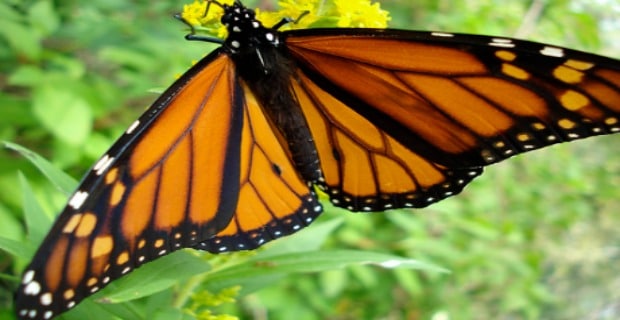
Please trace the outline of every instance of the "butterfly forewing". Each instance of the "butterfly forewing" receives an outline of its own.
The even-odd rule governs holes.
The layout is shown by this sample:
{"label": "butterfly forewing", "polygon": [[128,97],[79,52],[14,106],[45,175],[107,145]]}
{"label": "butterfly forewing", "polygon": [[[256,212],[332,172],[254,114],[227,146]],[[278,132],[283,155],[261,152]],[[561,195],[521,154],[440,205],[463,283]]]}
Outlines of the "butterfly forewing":
{"label": "butterfly forewing", "polygon": [[293,54],[302,70],[323,89],[336,97],[384,131],[391,134],[408,148],[437,163],[452,167],[463,167],[490,164],[522,152],[564,141],[617,131],[620,101],[619,68],[617,61],[594,55],[529,42],[480,36],[383,30],[303,30],[287,33],[288,50]]}
{"label": "butterfly forewing", "polygon": [[48,319],[73,306],[85,297],[97,291],[114,279],[149,261],[178,249],[194,245],[213,236],[229,224],[235,209],[239,192],[241,130],[243,123],[243,98],[233,65],[226,55],[212,55],[198,73],[190,72],[168,91],[167,99],[160,99],[140,119],[141,124],[129,131],[97,164],[76,192],[27,269],[21,286],[17,294],[17,311],[20,316],[37,319]]}

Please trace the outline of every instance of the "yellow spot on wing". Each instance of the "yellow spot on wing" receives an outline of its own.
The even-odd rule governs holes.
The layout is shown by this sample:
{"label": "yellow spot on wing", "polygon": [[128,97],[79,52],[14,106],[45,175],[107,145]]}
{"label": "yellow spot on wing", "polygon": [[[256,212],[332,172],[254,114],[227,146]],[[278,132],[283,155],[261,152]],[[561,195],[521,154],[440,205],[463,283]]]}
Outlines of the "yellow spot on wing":
{"label": "yellow spot on wing", "polygon": [[122,265],[129,261],[129,255],[127,251],[124,251],[119,255],[117,259],[117,263],[118,265]]}
{"label": "yellow spot on wing", "polygon": [[590,62],[586,62],[572,59],[568,59],[564,64],[565,65],[572,68],[580,70],[587,70],[593,67],[595,65],[594,64]]}
{"label": "yellow spot on wing", "polygon": [[112,250],[114,244],[112,236],[100,236],[96,238],[95,237],[91,250],[91,258],[96,258],[104,255],[108,255]]}
{"label": "yellow spot on wing", "polygon": [[525,133],[522,133],[517,135],[517,139],[522,142],[524,142],[530,140],[530,135]]}
{"label": "yellow spot on wing", "polygon": [[495,52],[496,57],[497,57],[502,60],[509,62],[514,60],[516,58],[516,54],[510,51],[504,50],[499,50]]}
{"label": "yellow spot on wing", "polygon": [[63,294],[64,299],[68,300],[72,299],[75,295],[75,291],[72,289],[67,289]]}
{"label": "yellow spot on wing", "polygon": [[112,168],[114,169],[110,169],[110,171],[106,174],[105,179],[105,184],[108,185],[112,183],[117,180],[118,176],[118,168]]}
{"label": "yellow spot on wing", "polygon": [[559,99],[563,107],[571,111],[575,111],[581,109],[589,104],[589,99],[582,94],[573,90],[568,90],[563,94],[561,95]]}
{"label": "yellow spot on wing", "polygon": [[87,286],[93,286],[98,282],[97,278],[91,277],[93,278],[90,278],[87,282]]}
{"label": "yellow spot on wing", "polygon": [[79,237],[83,237],[90,236],[94,230],[96,226],[97,221],[97,217],[95,214],[91,213],[84,213],[80,222],[75,231],[75,236]]}
{"label": "yellow spot on wing", "polygon": [[585,73],[562,65],[557,67],[553,71],[553,76],[557,79],[566,83],[573,84],[580,83],[583,79]]}
{"label": "yellow spot on wing", "polygon": [[511,77],[522,80],[527,80],[530,76],[530,74],[526,71],[514,65],[506,63],[502,63],[502,73],[503,73]]}
{"label": "yellow spot on wing", "polygon": [[62,232],[65,233],[73,233],[75,229],[78,225],[82,217],[82,216],[81,212],[80,214],[74,214],[70,219],[65,225]]}
{"label": "yellow spot on wing", "polygon": [[156,247],[154,248],[159,248],[163,246],[164,242],[162,239],[157,239],[159,240],[156,240],[154,246]]}
{"label": "yellow spot on wing", "polygon": [[122,199],[126,189],[125,185],[121,182],[120,181],[116,183],[113,185],[112,190],[110,198],[110,206],[115,206],[119,204]]}
{"label": "yellow spot on wing", "polygon": [[575,127],[576,125],[577,124],[573,121],[568,119],[562,119],[558,121],[559,126],[564,129],[571,129]]}

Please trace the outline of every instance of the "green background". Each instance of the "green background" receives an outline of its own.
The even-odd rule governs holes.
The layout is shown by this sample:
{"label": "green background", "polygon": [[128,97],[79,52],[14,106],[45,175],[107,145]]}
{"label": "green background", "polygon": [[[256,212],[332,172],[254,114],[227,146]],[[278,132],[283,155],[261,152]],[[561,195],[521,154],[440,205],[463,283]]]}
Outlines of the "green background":
{"label": "green background", "polygon": [[[301,232],[300,237],[276,241],[276,249],[293,254],[298,244],[300,255],[277,275],[251,268],[242,272],[230,267],[235,263],[248,266],[255,253],[199,257],[213,269],[209,275],[177,280],[173,275],[152,271],[151,277],[174,279],[171,289],[131,302],[113,313],[122,318],[191,319],[179,311],[183,307],[209,320],[208,310],[249,319],[611,319],[620,319],[620,137],[609,136],[548,148],[492,166],[460,195],[422,210],[367,214],[353,214],[329,207],[317,223]],[[33,150],[78,179],[168,84],[213,47],[184,41],[185,27],[170,17],[181,9],[183,2],[99,0],[30,1],[10,0],[0,3],[0,140],[15,142]],[[541,1],[506,0],[422,1],[382,1],[382,7],[391,12],[391,27],[512,36],[620,57],[620,1],[555,0]],[[22,213],[32,194],[48,217],[58,213],[68,196],[53,185],[23,156],[4,148],[0,152],[0,236],[19,241],[27,239]],[[330,250],[357,249],[394,254],[447,268],[451,273],[406,268],[386,269],[355,263],[345,269],[332,262],[319,269],[333,269],[318,273],[305,273],[305,259],[328,259]],[[27,260],[0,250],[0,319],[11,319],[12,295]],[[191,272],[202,272],[191,254],[174,256],[164,267],[193,268]],[[212,297],[218,290],[238,284],[245,288],[237,296],[229,290]],[[23,172],[33,193],[24,192],[17,172]],[[323,249],[302,248],[309,241]],[[233,270],[217,278],[212,271]],[[261,1],[262,8],[274,7],[272,2]],[[233,296],[237,302],[220,304]]]}

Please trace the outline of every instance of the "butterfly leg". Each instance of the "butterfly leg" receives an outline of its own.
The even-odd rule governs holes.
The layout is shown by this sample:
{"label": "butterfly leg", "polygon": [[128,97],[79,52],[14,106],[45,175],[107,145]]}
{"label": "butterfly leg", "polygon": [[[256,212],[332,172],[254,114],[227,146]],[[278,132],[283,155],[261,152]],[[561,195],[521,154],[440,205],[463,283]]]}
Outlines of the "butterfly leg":
{"label": "butterfly leg", "polygon": [[198,35],[196,33],[195,27],[192,25],[179,14],[175,14],[175,18],[179,20],[185,24],[190,28],[190,33],[185,36],[185,39],[191,41],[201,41],[215,43],[219,44],[223,44],[224,42],[223,40],[215,37],[210,37],[206,36]]}
{"label": "butterfly leg", "polygon": [[311,12],[308,11],[304,11],[295,19],[293,19],[289,17],[283,18],[277,23],[273,26],[272,25],[272,29],[276,30],[285,25],[289,23],[293,23],[296,24],[305,16]]}

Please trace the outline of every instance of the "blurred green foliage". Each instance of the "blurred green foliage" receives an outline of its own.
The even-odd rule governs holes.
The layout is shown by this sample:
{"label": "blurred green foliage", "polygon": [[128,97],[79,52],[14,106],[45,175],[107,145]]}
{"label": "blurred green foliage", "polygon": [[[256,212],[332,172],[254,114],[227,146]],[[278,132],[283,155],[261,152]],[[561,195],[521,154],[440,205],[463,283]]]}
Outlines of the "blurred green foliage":
{"label": "blurred green foliage", "polygon": [[[287,237],[257,255],[274,250],[283,254],[307,251],[309,259],[327,256],[331,250],[358,249],[395,254],[447,268],[452,273],[412,270],[408,268],[384,269],[353,263],[351,267],[301,276],[286,268],[277,274],[259,270],[269,266],[269,254],[262,261],[253,261],[256,253],[195,257],[195,253],[181,252],[163,265],[184,260],[198,275],[169,284],[172,288],[138,300],[133,304],[118,304],[113,314],[120,318],[191,319],[180,310],[185,306],[198,319],[209,319],[214,313],[256,319],[620,319],[620,214],[620,138],[609,136],[548,148],[490,167],[460,195],[420,211],[401,210],[374,214],[353,214],[328,206],[319,223],[343,218],[340,224],[305,228],[300,241]],[[0,4],[0,139],[25,145],[73,176],[80,177],[159,93],[193,62],[212,49],[208,44],[185,42],[185,27],[171,18],[184,3],[168,1],[70,0],[7,0]],[[554,0],[453,0],[382,1],[392,17],[391,27],[514,36],[620,57],[620,1]],[[25,242],[24,212],[38,213],[38,220],[50,220],[66,202],[67,191],[60,192],[24,157],[5,148],[0,151],[0,234],[5,238]],[[0,318],[12,319],[12,294],[31,248],[14,246],[11,254],[0,252]],[[238,263],[257,267],[242,277],[225,273]],[[89,301],[75,311],[76,317],[102,307]],[[245,1],[247,6],[274,7],[271,1]],[[214,268],[204,277],[196,258]],[[294,247],[324,242],[323,249]],[[128,288],[116,283],[110,286]]]}

